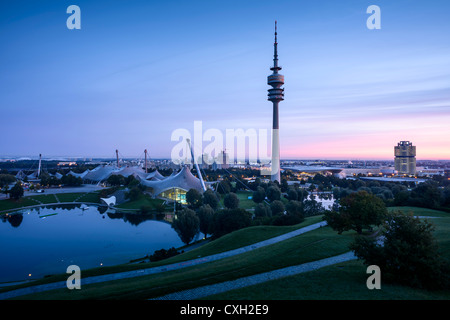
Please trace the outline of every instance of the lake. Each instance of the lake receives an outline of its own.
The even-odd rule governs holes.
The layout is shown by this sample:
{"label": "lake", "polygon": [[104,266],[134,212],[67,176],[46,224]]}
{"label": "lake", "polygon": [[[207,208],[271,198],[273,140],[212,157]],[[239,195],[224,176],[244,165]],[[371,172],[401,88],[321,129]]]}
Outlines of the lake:
{"label": "lake", "polygon": [[152,219],[148,216],[115,212],[105,212],[106,208],[91,206],[83,211],[78,204],[64,206],[49,206],[17,211],[12,214],[4,214],[0,216],[0,283],[5,282],[39,278],[52,274],[65,273],[69,265],[78,265],[82,271],[89,268],[126,263],[133,259],[141,258],[162,248],[181,247],[183,243],[169,223]]}

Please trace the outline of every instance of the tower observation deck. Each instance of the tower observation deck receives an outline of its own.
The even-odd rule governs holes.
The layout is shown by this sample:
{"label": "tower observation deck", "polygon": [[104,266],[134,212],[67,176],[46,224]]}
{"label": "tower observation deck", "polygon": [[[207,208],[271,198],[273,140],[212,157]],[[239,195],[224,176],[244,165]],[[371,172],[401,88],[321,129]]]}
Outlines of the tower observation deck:
{"label": "tower observation deck", "polygon": [[284,88],[280,88],[284,85],[284,76],[278,73],[282,68],[278,65],[277,38],[277,23],[275,20],[275,31],[274,52],[273,67],[269,68],[274,72],[267,77],[267,82],[272,88],[268,90],[268,100],[272,102],[273,106],[273,115],[272,138],[272,147],[271,176],[271,180],[281,182],[280,177],[280,157],[279,134],[279,115],[278,108],[279,102],[284,100]]}

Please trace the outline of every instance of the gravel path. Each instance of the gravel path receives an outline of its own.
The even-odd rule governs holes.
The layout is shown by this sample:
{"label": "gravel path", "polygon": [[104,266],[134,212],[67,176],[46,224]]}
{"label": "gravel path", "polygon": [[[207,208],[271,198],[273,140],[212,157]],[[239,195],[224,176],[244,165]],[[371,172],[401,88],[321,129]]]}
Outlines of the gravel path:
{"label": "gravel path", "polygon": [[[208,256],[182,262],[144,269],[130,271],[83,278],[83,272],[81,272],[81,286],[89,284],[128,278],[153,274],[180,269],[205,263],[215,261],[243,253],[288,239],[321,227],[325,226],[327,222],[323,221],[303,228],[298,229],[276,237],[272,238],[250,245],[236,249]],[[11,298],[28,294],[36,293],[49,290],[66,288],[66,281],[60,281],[62,282],[57,282],[18,289],[2,293],[0,293],[0,300]]]}
{"label": "gravel path", "polygon": [[353,252],[349,252],[340,255],[295,266],[288,267],[272,271],[220,283],[205,286],[186,290],[165,295],[151,300],[190,300],[197,299],[225,292],[236,289],[242,288],[285,277],[291,276],[310,271],[316,270],[323,267],[347,261],[357,259]]}

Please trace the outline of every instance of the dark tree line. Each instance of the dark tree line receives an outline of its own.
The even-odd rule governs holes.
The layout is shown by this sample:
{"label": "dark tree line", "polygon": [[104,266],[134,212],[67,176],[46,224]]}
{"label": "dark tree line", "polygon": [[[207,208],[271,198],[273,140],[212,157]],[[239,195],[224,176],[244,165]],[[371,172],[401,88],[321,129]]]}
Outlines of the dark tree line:
{"label": "dark tree line", "polygon": [[235,193],[229,193],[224,196],[224,204],[225,208],[219,208],[220,195],[214,191],[209,189],[202,194],[198,191],[194,189],[190,189],[185,196],[189,205],[177,213],[177,217],[171,225],[179,235],[183,242],[189,244],[200,231],[206,236],[211,235],[214,239],[231,232],[251,225],[252,219],[251,213],[239,207],[239,200]]}
{"label": "dark tree line", "polygon": [[[287,193],[283,193],[278,182],[263,183],[258,179],[250,186],[255,190],[252,195],[252,199],[256,203],[253,213],[239,207],[239,197],[232,191],[235,186],[229,180],[225,179],[218,184],[218,190],[225,190],[226,192],[216,192],[210,189],[202,194],[193,188],[186,193],[187,207],[180,210],[172,225],[186,244],[191,242],[199,232],[217,238],[233,231],[253,225],[292,225],[300,223],[308,216],[321,214],[325,211],[320,202],[308,197],[308,192],[297,186],[291,186],[287,188]],[[218,208],[222,198],[224,208]]]}
{"label": "dark tree line", "polygon": [[365,191],[375,195],[382,200],[386,206],[413,206],[450,211],[450,181],[448,177],[438,176],[421,183],[417,184],[413,181],[393,182],[389,182],[373,180],[353,179],[343,179],[333,176],[325,176],[317,173],[313,178],[309,177],[305,182],[311,184],[311,190],[324,191],[332,192],[334,199],[338,201],[352,193],[358,191]]}
{"label": "dark tree line", "polygon": [[43,186],[56,186],[60,185],[71,186],[81,186],[83,182],[81,178],[68,174],[64,175],[59,179],[55,176],[50,176],[50,175],[46,173],[42,173],[40,176],[40,185]]}

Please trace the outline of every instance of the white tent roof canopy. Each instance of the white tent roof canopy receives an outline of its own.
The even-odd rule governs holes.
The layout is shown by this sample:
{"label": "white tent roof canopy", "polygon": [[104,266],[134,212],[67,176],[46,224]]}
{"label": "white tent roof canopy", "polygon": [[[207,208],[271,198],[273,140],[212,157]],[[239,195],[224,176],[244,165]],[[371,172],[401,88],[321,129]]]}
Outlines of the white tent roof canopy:
{"label": "white tent roof canopy", "polygon": [[145,178],[148,174],[139,166],[127,166],[123,168],[122,168],[118,171],[113,172],[110,174],[115,175],[121,175],[125,177],[126,178],[132,175],[136,177],[138,176],[141,178]]}
{"label": "white tent roof canopy", "polygon": [[194,176],[190,171],[188,167],[184,166],[177,174],[169,176],[163,180],[157,181],[151,181],[140,179],[140,183],[145,186],[149,187],[153,189],[152,193],[156,196],[167,190],[174,188],[182,189],[188,191],[191,189],[195,189],[199,191],[199,192],[203,192],[203,190],[200,179]]}
{"label": "white tent roof canopy", "polygon": [[89,181],[93,181],[98,182],[106,180],[111,174],[120,170],[117,167],[108,165],[100,165],[89,172],[85,175],[83,179]]}
{"label": "white tent roof canopy", "polygon": [[74,173],[73,171],[69,171],[67,174],[67,175],[71,175],[77,177],[79,177],[83,179],[90,171],[88,168],[87,170],[86,170],[82,173]]}

